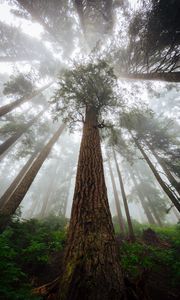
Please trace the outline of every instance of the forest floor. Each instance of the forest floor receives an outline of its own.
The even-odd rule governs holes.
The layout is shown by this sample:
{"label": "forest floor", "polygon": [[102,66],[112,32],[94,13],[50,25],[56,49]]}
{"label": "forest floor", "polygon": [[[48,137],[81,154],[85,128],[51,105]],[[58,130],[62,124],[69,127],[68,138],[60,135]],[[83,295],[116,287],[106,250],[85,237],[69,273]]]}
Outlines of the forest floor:
{"label": "forest floor", "polygon": [[[15,219],[4,232],[0,235],[0,299],[7,300],[34,300],[47,299],[46,291],[53,294],[53,290],[61,273],[62,258],[66,239],[67,221],[65,218],[51,216],[46,219],[42,220],[33,219],[28,221],[21,222]],[[127,290],[131,289],[136,290],[139,295],[144,294],[148,300],[154,300],[158,299],[169,300],[178,300],[180,296],[178,294],[180,279],[180,225],[172,225],[161,227],[154,227],[150,229],[147,225],[142,225],[134,221],[134,227],[136,235],[136,242],[129,241],[128,238],[124,238],[118,233],[116,221],[115,228],[117,239],[119,246],[120,260],[123,270]],[[31,294],[34,287],[36,292],[40,292],[41,295]],[[41,286],[43,288],[37,289]]]}

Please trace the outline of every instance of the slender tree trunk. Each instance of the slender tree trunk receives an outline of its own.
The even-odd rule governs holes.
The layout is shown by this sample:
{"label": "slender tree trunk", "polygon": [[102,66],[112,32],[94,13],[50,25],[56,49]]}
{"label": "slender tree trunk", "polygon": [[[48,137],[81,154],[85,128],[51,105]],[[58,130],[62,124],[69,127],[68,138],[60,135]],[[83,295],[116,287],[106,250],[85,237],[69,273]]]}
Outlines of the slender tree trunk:
{"label": "slender tree trunk", "polygon": [[123,182],[122,177],[119,166],[117,161],[116,154],[113,148],[113,155],[116,166],[117,171],[120,185],[123,201],[126,214],[128,227],[129,232],[129,236],[132,241],[136,240],[135,239],[134,231],[133,228],[131,218],[129,211],[128,203],[127,200],[126,196]]}
{"label": "slender tree trunk", "polygon": [[6,202],[10,196],[13,192],[16,187],[22,179],[25,174],[31,165],[37,155],[39,151],[40,150],[36,150],[30,157],[19,173],[9,187],[5,192],[0,199],[0,209]]}
{"label": "slender tree trunk", "polygon": [[129,171],[129,172],[132,180],[137,191],[140,202],[143,208],[145,214],[148,220],[149,224],[154,225],[155,223],[155,221],[151,213],[151,211],[150,211],[146,201],[144,198],[144,196],[138,186],[138,184],[134,174],[132,170]]}
{"label": "slender tree trunk", "polygon": [[120,73],[119,78],[123,79],[132,80],[152,80],[159,81],[176,82],[180,82],[180,72],[167,72],[159,73],[155,72],[157,73],[145,73],[125,74],[121,74]]}
{"label": "slender tree trunk", "polygon": [[147,197],[149,204],[149,205],[154,216],[156,220],[158,225],[161,227],[164,225],[162,223],[160,217],[157,211],[156,212],[156,207],[155,209],[154,205],[151,200],[150,196],[147,196]]}
{"label": "slender tree trunk", "polygon": [[6,105],[0,107],[0,117],[7,114],[8,113],[14,109],[18,107],[24,103],[31,100],[36,96],[38,95],[49,87],[54,83],[52,82],[50,82],[50,83],[41,88],[36,91],[32,92],[30,95],[21,97],[21,98],[13,102]]}
{"label": "slender tree trunk", "polygon": [[121,212],[120,202],[117,190],[116,185],[113,174],[111,165],[110,160],[109,158],[108,160],[108,164],[111,180],[113,189],[114,197],[116,206],[117,216],[118,214],[118,219],[120,230],[121,231],[124,236],[125,234],[125,228],[123,220],[122,211]]}
{"label": "slender tree trunk", "polygon": [[41,151],[37,157],[34,161],[29,169],[24,176],[19,184],[14,191],[7,200],[3,207],[0,209],[0,213],[2,217],[2,221],[0,225],[0,228],[4,228],[6,225],[10,216],[13,215],[20,204],[32,183],[36,176],[43,163],[47,157],[51,150],[54,144],[55,144],[65,127],[65,126],[66,125],[62,124],[50,140]]}
{"label": "slender tree trunk", "polygon": [[177,181],[171,173],[167,167],[166,164],[163,159],[159,157],[155,150],[153,148],[149,143],[150,142],[145,141],[150,150],[162,168],[167,178],[171,184],[180,196],[180,183],[178,182]]}
{"label": "slender tree trunk", "polygon": [[50,197],[52,193],[52,192],[54,189],[54,184],[56,181],[56,174],[57,170],[59,167],[59,166],[57,162],[58,161],[55,161],[52,167],[52,171],[50,172],[51,176],[49,178],[49,182],[47,190],[45,194],[45,196],[43,200],[43,204],[39,215],[42,219],[43,218],[45,217],[47,213],[47,209],[49,201],[51,197]]}
{"label": "slender tree trunk", "polygon": [[117,300],[124,299],[124,285],[120,267],[116,242],[107,196],[107,192],[105,184],[99,132],[97,124],[96,112],[91,108],[87,108],[80,150],[74,195],[67,244],[65,251],[64,264],[64,272],[61,282],[59,300],[111,300]]}
{"label": "slender tree trunk", "polygon": [[0,161],[5,156],[8,151],[10,151],[11,148],[26,131],[40,118],[43,113],[44,113],[45,109],[44,108],[41,112],[30,121],[26,124],[25,124],[23,129],[20,130],[14,134],[4,142],[0,145]]}
{"label": "slender tree trunk", "polygon": [[180,213],[180,202],[178,200],[170,190],[162,179],[154,166],[141,146],[137,139],[133,136],[131,132],[130,132],[133,139],[137,147],[140,151],[150,168],[158,182],[164,191],[175,206],[178,210]]}

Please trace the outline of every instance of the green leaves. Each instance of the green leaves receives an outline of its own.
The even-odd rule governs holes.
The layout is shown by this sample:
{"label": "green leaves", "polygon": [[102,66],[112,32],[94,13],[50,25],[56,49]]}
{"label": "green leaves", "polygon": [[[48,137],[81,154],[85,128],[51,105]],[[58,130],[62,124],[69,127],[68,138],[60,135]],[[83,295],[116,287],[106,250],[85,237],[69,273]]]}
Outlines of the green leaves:
{"label": "green leaves", "polygon": [[111,108],[116,106],[117,99],[116,92],[117,85],[116,81],[116,77],[113,72],[113,70],[104,60],[99,60],[95,63],[91,63],[82,65],[75,65],[72,69],[64,71],[59,78],[59,87],[56,91],[52,99],[51,103],[55,103],[55,116],[61,116],[66,123],[73,124],[76,122],[83,122],[83,118],[86,106],[93,107],[94,110],[96,110],[98,116],[101,116],[101,112],[107,111]]}

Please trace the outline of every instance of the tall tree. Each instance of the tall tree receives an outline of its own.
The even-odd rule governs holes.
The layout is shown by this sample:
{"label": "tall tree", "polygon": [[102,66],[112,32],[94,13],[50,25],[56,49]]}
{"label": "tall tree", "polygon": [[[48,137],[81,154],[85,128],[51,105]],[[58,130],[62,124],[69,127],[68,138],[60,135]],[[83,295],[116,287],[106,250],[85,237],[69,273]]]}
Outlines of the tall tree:
{"label": "tall tree", "polygon": [[58,109],[58,114],[62,115],[64,120],[71,125],[76,121],[83,121],[83,132],[79,156],[75,188],[67,243],[64,260],[64,272],[61,279],[59,299],[63,300],[92,299],[122,299],[124,295],[123,281],[118,256],[113,226],[109,208],[105,183],[100,142],[99,127],[102,127],[101,118],[103,112],[115,105],[116,99],[113,88],[115,87],[116,81],[111,68],[103,61],[100,61],[95,64],[80,65],[70,71],[66,71],[59,84],[60,86],[55,95],[54,100]]}
{"label": "tall tree", "polygon": [[111,179],[113,189],[114,197],[116,206],[117,216],[118,214],[118,219],[120,230],[124,236],[125,233],[125,228],[124,224],[123,217],[120,205],[120,201],[117,190],[115,181],[111,165],[110,160],[110,158],[108,158],[108,163],[109,171]]}
{"label": "tall tree", "polygon": [[153,173],[158,182],[164,191],[175,206],[178,210],[179,212],[180,210],[180,203],[176,197],[165,183],[162,179],[158,172],[151,161],[148,157],[144,150],[136,138],[131,134],[131,135],[137,147],[140,151],[142,155],[146,161]]}
{"label": "tall tree", "polygon": [[20,204],[32,183],[39,170],[50,152],[53,146],[56,142],[63,131],[66,125],[62,124],[49,141],[44,147],[41,151],[37,157],[33,162],[28,170],[24,175],[22,179],[19,183],[6,201],[3,206],[0,210],[1,218],[1,228],[2,230],[6,226],[9,219],[9,217],[13,215]]}
{"label": "tall tree", "polygon": [[0,117],[1,117],[12,111],[14,109],[18,107],[22,104],[33,99],[36,96],[40,95],[41,93],[42,92],[48,88],[54,83],[52,82],[50,82],[50,83],[37,90],[32,92],[32,93],[26,95],[10,103],[0,107]]}
{"label": "tall tree", "polygon": [[124,204],[124,206],[126,214],[128,227],[129,232],[129,236],[132,241],[136,240],[135,239],[135,236],[132,223],[130,214],[128,205],[127,198],[125,192],[122,176],[120,170],[117,159],[116,154],[114,148],[113,150],[113,155],[115,163],[118,176],[121,190],[123,200]]}
{"label": "tall tree", "polygon": [[45,109],[44,109],[36,115],[33,119],[24,125],[24,127],[15,133],[13,135],[0,145],[0,158],[1,160],[4,156],[11,148],[26,131],[40,118],[43,113],[44,113]]}

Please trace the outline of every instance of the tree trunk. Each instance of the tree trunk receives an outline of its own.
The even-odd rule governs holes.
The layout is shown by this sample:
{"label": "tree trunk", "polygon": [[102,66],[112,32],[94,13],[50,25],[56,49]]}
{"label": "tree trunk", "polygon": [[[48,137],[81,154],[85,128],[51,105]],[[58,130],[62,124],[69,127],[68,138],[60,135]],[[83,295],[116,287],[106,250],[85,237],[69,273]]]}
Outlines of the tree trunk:
{"label": "tree trunk", "polygon": [[43,204],[41,210],[39,214],[40,217],[43,218],[45,217],[47,213],[47,209],[50,198],[51,195],[53,190],[54,190],[54,184],[56,181],[56,173],[58,168],[59,170],[59,166],[56,160],[53,164],[52,169],[49,175],[49,171],[48,173],[48,177],[50,174],[49,184],[48,185],[47,189],[45,193],[45,196],[43,200]]}
{"label": "tree trunk", "polygon": [[157,211],[156,212],[156,207],[155,209],[154,205],[151,200],[150,196],[147,196],[147,197],[149,204],[149,205],[154,216],[156,220],[158,225],[161,227],[164,225],[162,223],[160,217]]}
{"label": "tree trunk", "polygon": [[166,164],[162,158],[160,158],[156,152],[150,144],[149,142],[145,141],[146,143],[153,155],[156,159],[162,168],[165,174],[165,175],[171,184],[180,196],[180,183],[178,182],[177,181],[171,173],[167,167]]}
{"label": "tree trunk", "polygon": [[14,191],[7,200],[3,207],[0,209],[0,213],[2,217],[2,221],[0,225],[0,228],[3,229],[6,225],[10,216],[13,215],[20,204],[32,183],[36,176],[43,163],[47,157],[51,150],[54,144],[55,144],[65,127],[65,126],[66,125],[62,124],[50,140],[41,151],[37,157],[34,161],[29,169],[24,176],[19,184]]}
{"label": "tree trunk", "polygon": [[122,211],[121,212],[120,202],[117,190],[116,185],[113,174],[111,165],[110,160],[109,158],[108,160],[108,164],[111,180],[113,189],[114,197],[116,206],[117,216],[118,214],[118,219],[120,230],[121,231],[124,236],[125,234],[125,228],[123,220]]}
{"label": "tree trunk", "polygon": [[5,156],[8,151],[10,151],[10,150],[14,143],[16,143],[21,136],[37,121],[44,112],[45,110],[44,108],[41,112],[30,121],[26,124],[25,124],[23,129],[20,130],[14,134],[4,142],[0,145],[0,161]]}
{"label": "tree trunk", "polygon": [[124,289],[123,278],[121,273],[120,264],[113,226],[107,196],[107,192],[105,184],[99,132],[97,124],[97,119],[95,111],[91,108],[87,108],[80,150],[72,209],[67,244],[65,251],[64,264],[64,272],[61,282],[59,300],[111,300],[109,299],[117,300],[124,299]]}
{"label": "tree trunk", "polygon": [[155,221],[148,206],[143,194],[142,193],[138,186],[138,184],[134,174],[132,170],[130,171],[129,171],[131,178],[137,191],[140,202],[143,208],[145,214],[148,220],[149,224],[154,225],[155,223]]}
{"label": "tree trunk", "polygon": [[131,218],[130,216],[128,204],[126,196],[123,182],[119,166],[117,161],[116,154],[113,148],[113,154],[115,162],[118,175],[120,185],[123,201],[126,214],[128,227],[129,233],[129,237],[133,242],[135,239],[135,237],[132,224]]}
{"label": "tree trunk", "polygon": [[176,197],[173,194],[162,179],[154,166],[141,146],[137,139],[133,136],[131,132],[130,132],[133,139],[137,147],[140,151],[150,168],[158,182],[164,191],[175,206],[178,210],[180,213],[180,203]]}
{"label": "tree trunk", "polygon": [[152,80],[159,81],[176,82],[180,82],[180,72],[169,72],[159,73],[155,72],[157,73],[144,73],[126,74],[120,74],[119,77],[120,79],[133,80]]}
{"label": "tree trunk", "polygon": [[54,83],[52,82],[50,82],[50,83],[41,88],[36,91],[32,92],[30,95],[21,97],[21,98],[13,102],[6,105],[0,107],[0,117],[7,114],[8,113],[14,109],[18,107],[22,104],[33,99],[34,97],[38,95],[49,87]]}
{"label": "tree trunk", "polygon": [[30,157],[19,173],[9,187],[5,192],[0,199],[0,209],[6,202],[10,196],[13,192],[16,187],[22,179],[25,174],[31,165],[37,155],[37,154],[39,151],[40,150],[36,150]]}

